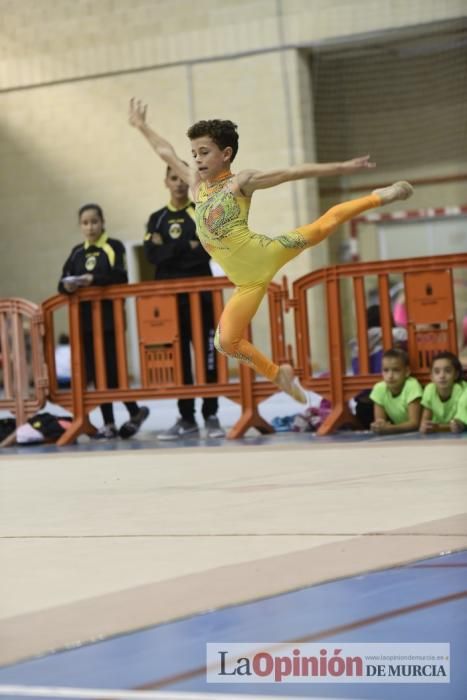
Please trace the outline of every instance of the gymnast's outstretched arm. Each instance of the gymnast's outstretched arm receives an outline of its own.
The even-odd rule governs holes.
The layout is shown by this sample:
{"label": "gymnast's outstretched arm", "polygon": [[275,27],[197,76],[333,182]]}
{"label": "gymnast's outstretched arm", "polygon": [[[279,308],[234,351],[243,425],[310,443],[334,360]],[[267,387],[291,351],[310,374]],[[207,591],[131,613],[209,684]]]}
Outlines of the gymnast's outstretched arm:
{"label": "gymnast's outstretched arm", "polygon": [[296,166],[292,166],[287,168],[268,171],[250,170],[244,170],[239,173],[237,177],[239,186],[244,195],[249,196],[256,190],[270,188],[283,183],[290,181],[315,177],[325,177],[339,175],[349,175],[360,171],[374,168],[375,164],[370,161],[370,155],[360,157],[339,163],[325,163],[321,164],[313,163],[308,163]]}
{"label": "gymnast's outstretched arm", "polygon": [[189,167],[176,153],[171,143],[155,132],[146,122],[147,105],[143,105],[141,101],[131,98],[129,108],[129,124],[140,131],[157,154],[180,178],[192,188],[197,186],[199,179],[197,171]]}

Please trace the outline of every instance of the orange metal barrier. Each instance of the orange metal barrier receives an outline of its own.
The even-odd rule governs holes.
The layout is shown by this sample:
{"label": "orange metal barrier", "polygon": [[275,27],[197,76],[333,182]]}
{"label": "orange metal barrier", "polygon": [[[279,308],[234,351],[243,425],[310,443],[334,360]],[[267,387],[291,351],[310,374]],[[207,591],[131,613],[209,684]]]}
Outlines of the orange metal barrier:
{"label": "orange metal barrier", "polygon": [[[252,426],[264,434],[274,430],[258,413],[258,404],[277,391],[275,385],[256,376],[244,365],[240,365],[240,381],[229,380],[227,357],[217,354],[217,383],[207,383],[205,374],[201,305],[201,292],[212,292],[215,324],[219,320],[223,306],[223,291],[234,286],[225,278],[207,277],[83,289],[72,295],[57,295],[45,301],[41,308],[22,300],[0,300],[0,334],[5,392],[0,408],[12,411],[20,423],[44,405],[46,398],[68,409],[75,420],[57,444],[67,444],[84,432],[91,434],[94,429],[88,418],[89,412],[103,402],[170,398],[174,399],[224,395],[241,406],[241,416],[229,433],[230,438],[240,437]],[[282,287],[272,282],[267,297],[272,357],[276,363],[292,362],[292,354],[284,335],[284,311],[293,310],[296,341],[296,370],[304,387],[321,395],[331,401],[332,411],[318,433],[327,434],[351,417],[347,401],[378,381],[378,375],[370,374],[366,311],[365,277],[371,275],[377,280],[384,350],[392,346],[390,287],[390,274],[403,276],[408,316],[408,348],[412,373],[423,382],[428,381],[431,357],[445,348],[457,354],[455,311],[452,276],[454,268],[467,268],[467,254],[432,257],[340,265],[316,271],[294,281],[290,298],[285,277]],[[195,367],[196,385],[183,385],[177,306],[177,294],[189,294]],[[72,357],[72,389],[60,389],[56,378],[54,315],[60,309],[67,311]],[[356,320],[360,372],[356,375],[346,374],[341,287],[343,280],[350,280],[352,293],[346,297],[346,303],[352,304]],[[119,388],[107,388],[101,299],[110,299],[113,305]],[[135,298],[141,375],[139,386],[130,386],[125,327],[125,299]],[[97,388],[85,387],[85,367],[80,319],[80,304],[83,300],[91,303]],[[313,374],[310,334],[311,324],[315,334],[322,333],[327,320],[328,374]],[[324,289],[325,307],[319,319],[310,318],[307,294],[319,285]],[[33,381],[34,397],[29,396],[28,370]],[[31,357],[27,359],[26,336],[30,337]],[[43,339],[48,381],[42,354]]]}
{"label": "orange metal barrier", "polygon": [[[331,402],[332,411],[317,433],[326,435],[343,423],[353,419],[348,407],[348,401],[378,381],[378,375],[369,373],[369,360],[364,279],[367,275],[376,276],[378,290],[384,350],[389,349],[393,344],[392,331],[389,275],[399,274],[403,276],[408,317],[408,350],[412,374],[424,383],[429,382],[429,369],[432,356],[443,349],[458,354],[456,333],[455,310],[452,275],[454,268],[467,268],[467,253],[442,256],[348,264],[326,268],[309,274],[293,282],[293,296],[289,299],[286,281],[282,284],[286,308],[294,310],[297,356],[296,370],[304,387],[320,394]],[[325,376],[313,376],[310,340],[310,321],[307,292],[318,285],[323,285],[326,301],[326,309],[323,315],[327,317],[329,373]],[[354,305],[357,327],[360,374],[346,375],[342,306],[340,288],[341,281],[346,279],[352,281],[353,295],[347,302]],[[318,326],[316,319],[311,319],[315,330]]]}
{"label": "orange metal barrier", "polygon": [[[202,292],[212,291],[215,324],[217,324],[223,308],[223,290],[234,286],[225,278],[206,277],[106,287],[89,287],[71,295],[57,295],[43,302],[46,359],[49,370],[49,392],[50,400],[69,409],[74,418],[72,425],[60,439],[58,445],[68,444],[83,432],[91,434],[93,429],[88,420],[88,413],[100,404],[106,402],[169,398],[190,398],[214,396],[223,396],[240,404],[242,412],[239,420],[229,433],[230,438],[240,437],[252,426],[263,432],[273,432],[272,427],[258,414],[257,403],[278,391],[272,383],[265,381],[253,381],[252,372],[243,366],[240,371],[240,381],[229,381],[227,357],[217,354],[217,383],[207,383],[205,370],[200,296]],[[62,390],[58,386],[55,368],[54,345],[54,313],[61,307],[68,308],[72,372],[72,389]],[[196,385],[183,385],[177,306],[177,296],[181,293],[189,293]],[[139,350],[141,371],[141,386],[130,386],[126,345],[124,303],[130,296],[136,299]],[[113,304],[119,388],[108,388],[106,382],[101,299],[111,300]],[[271,283],[268,293],[269,315],[273,359],[278,362],[284,362],[285,354],[281,287]],[[85,386],[85,368],[80,319],[80,304],[83,300],[91,302],[96,376],[96,388]]]}
{"label": "orange metal barrier", "polygon": [[[47,392],[47,368],[44,361],[43,350],[43,335],[42,312],[40,307],[26,300],[14,298],[0,300],[0,343],[3,395],[0,399],[0,410],[14,413],[18,425],[23,423],[46,403]],[[14,442],[14,433],[0,443],[4,446]]]}

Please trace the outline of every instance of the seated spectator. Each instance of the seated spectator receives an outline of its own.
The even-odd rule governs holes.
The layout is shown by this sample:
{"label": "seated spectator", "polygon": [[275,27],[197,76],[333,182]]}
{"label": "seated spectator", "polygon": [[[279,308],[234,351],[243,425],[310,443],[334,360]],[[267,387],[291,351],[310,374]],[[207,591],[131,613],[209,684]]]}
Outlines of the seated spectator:
{"label": "seated spectator", "polygon": [[462,432],[467,429],[467,388],[464,388],[463,392],[458,402],[456,413],[453,420],[451,420],[450,425],[451,432],[456,433]]}
{"label": "seated spectator", "polygon": [[58,387],[63,389],[71,387],[71,350],[69,342],[69,337],[65,334],[61,334],[58,340],[58,344],[55,349],[55,364]]}
{"label": "seated spectator", "polygon": [[409,432],[418,430],[420,421],[422,389],[418,381],[410,375],[410,369],[407,355],[405,351],[396,347],[383,353],[382,368],[383,381],[377,383],[371,391],[370,398],[374,404],[374,419],[369,428],[377,434],[393,434]]}
{"label": "seated spectator", "polygon": [[467,314],[464,314],[462,321],[462,339],[459,352],[459,359],[463,367],[467,372]]}
{"label": "seated spectator", "polygon": [[[369,359],[369,369],[370,373],[380,373],[382,369],[383,346],[382,341],[383,338],[382,333],[379,305],[372,305],[367,308],[367,328]],[[406,328],[400,327],[395,327],[392,321],[392,346],[401,348],[405,350],[407,347],[407,332]],[[354,374],[359,374],[359,353],[358,342],[356,338],[352,338],[349,342],[351,355],[352,370]]]}
{"label": "seated spectator", "polygon": [[421,404],[423,409],[420,429],[420,433],[447,432],[457,432],[457,425],[454,424],[459,402],[467,386],[463,379],[463,371],[459,359],[452,353],[446,351],[436,355],[432,361],[431,374],[432,381],[424,388]]}

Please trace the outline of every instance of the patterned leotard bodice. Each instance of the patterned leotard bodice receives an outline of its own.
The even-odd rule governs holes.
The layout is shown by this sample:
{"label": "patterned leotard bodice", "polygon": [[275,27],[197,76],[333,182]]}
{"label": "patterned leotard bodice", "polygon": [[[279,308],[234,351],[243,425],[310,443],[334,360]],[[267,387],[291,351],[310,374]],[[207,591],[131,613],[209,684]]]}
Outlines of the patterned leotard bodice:
{"label": "patterned leotard bodice", "polygon": [[200,184],[197,195],[195,215],[198,235],[203,246],[215,261],[219,263],[229,278],[236,284],[241,284],[251,280],[250,267],[252,272],[255,265],[249,243],[259,236],[248,228],[248,217],[251,199],[244,196],[235,196],[230,189],[233,174],[212,186],[208,186],[204,181]]}
{"label": "patterned leotard bodice", "polygon": [[287,260],[296,255],[298,250],[304,247],[303,237],[295,232],[288,233],[274,239],[262,234],[255,233],[248,228],[248,217],[251,201],[250,197],[234,195],[231,190],[231,184],[234,174],[209,187],[204,181],[199,186],[196,198],[195,216],[198,236],[203,246],[211,256],[223,269],[231,281],[238,286],[257,284],[265,284],[271,280],[275,273]]}
{"label": "patterned leotard bodice", "polygon": [[224,249],[231,246],[235,239],[249,232],[248,225],[248,217],[251,198],[233,196],[230,188],[233,175],[213,185],[209,186],[204,182],[200,183],[196,204],[196,220],[200,239],[208,245],[212,245],[216,249]]}

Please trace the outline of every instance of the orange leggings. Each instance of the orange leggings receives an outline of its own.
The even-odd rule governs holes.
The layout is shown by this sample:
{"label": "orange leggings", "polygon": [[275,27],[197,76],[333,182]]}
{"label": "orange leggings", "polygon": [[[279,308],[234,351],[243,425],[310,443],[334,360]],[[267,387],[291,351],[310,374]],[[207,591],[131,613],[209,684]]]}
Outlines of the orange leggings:
{"label": "orange leggings", "polygon": [[263,263],[265,257],[270,257],[269,273],[267,278],[237,287],[233,295],[224,308],[216,333],[214,343],[217,351],[237,359],[272,381],[276,379],[279,367],[264,355],[253,345],[243,337],[262,300],[266,293],[270,281],[279,269],[306,249],[318,244],[335,231],[338,226],[365,211],[382,205],[380,196],[372,194],[358,199],[338,204],[330,209],[316,221],[272,240],[270,245],[258,251],[253,242],[251,255],[260,255]]}

